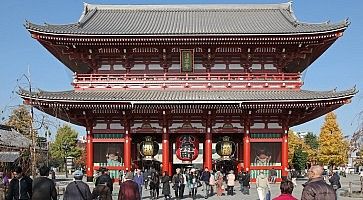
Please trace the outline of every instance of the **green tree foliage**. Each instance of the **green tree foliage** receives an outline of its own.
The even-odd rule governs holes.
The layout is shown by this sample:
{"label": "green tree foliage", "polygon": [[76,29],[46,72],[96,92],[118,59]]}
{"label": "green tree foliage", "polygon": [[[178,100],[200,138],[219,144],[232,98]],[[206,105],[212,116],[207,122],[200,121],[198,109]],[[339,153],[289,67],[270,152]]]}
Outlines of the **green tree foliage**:
{"label": "green tree foliage", "polygon": [[6,123],[6,125],[14,127],[14,129],[28,138],[31,138],[30,130],[31,120],[31,115],[29,111],[25,105],[22,105],[12,111],[12,113],[9,117],[9,119]]}
{"label": "green tree foliage", "polygon": [[309,145],[311,149],[317,150],[319,145],[318,140],[316,135],[311,132],[307,132],[309,133],[304,137],[304,140],[305,144]]}
{"label": "green tree foliage", "polygon": [[348,150],[349,145],[347,141],[345,140],[337,122],[336,116],[332,111],[326,115],[324,124],[321,128],[321,130],[318,141],[319,145],[319,149],[318,158],[321,163],[325,165],[335,166],[343,164],[347,162]]}
{"label": "green tree foliage", "polygon": [[51,158],[57,160],[56,164],[57,163],[64,163],[64,158],[70,156],[75,157],[73,158],[78,159],[81,155],[81,150],[78,146],[77,148],[77,143],[78,133],[68,125],[64,125],[58,129],[54,143],[51,144],[50,149]]}
{"label": "green tree foliage", "polygon": [[295,149],[296,149],[302,145],[302,140],[291,130],[289,130],[288,135],[288,161],[289,165],[293,166],[293,160]]}
{"label": "green tree foliage", "polygon": [[303,150],[302,146],[301,146],[296,149],[295,149],[292,161],[293,165],[295,169],[301,171],[299,170],[304,170],[306,168],[306,164],[308,160],[308,154],[307,152]]}
{"label": "green tree foliage", "polygon": [[[288,135],[288,162],[290,166],[294,166],[298,163],[295,162],[298,162],[295,157],[295,151],[299,150],[302,151],[306,159],[302,160],[300,164],[305,166],[307,161],[311,162],[312,163],[316,161],[316,154],[317,156],[316,150],[311,149],[309,145],[305,144],[303,139],[302,139],[296,134],[293,131],[289,130]],[[299,156],[301,155],[299,152],[297,156]]]}

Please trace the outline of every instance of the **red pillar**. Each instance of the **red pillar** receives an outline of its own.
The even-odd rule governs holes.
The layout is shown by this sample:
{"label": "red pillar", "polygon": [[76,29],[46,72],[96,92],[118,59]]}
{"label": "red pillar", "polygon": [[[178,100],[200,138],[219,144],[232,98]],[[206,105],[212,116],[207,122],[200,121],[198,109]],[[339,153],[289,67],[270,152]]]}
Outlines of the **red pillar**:
{"label": "red pillar", "polygon": [[209,127],[207,127],[206,136],[205,135],[204,152],[204,157],[205,159],[204,164],[204,168],[208,168],[210,171],[212,168],[212,137],[211,128]]}
{"label": "red pillar", "polygon": [[130,125],[129,123],[125,123],[125,133],[124,140],[125,138],[124,147],[124,164],[125,170],[131,171],[131,148]]}
{"label": "red pillar", "polygon": [[87,144],[86,148],[87,160],[86,165],[87,169],[86,172],[87,178],[87,182],[92,182],[93,180],[93,169],[94,165],[93,160],[93,138],[92,127],[87,127]]}
{"label": "red pillar", "polygon": [[238,142],[237,147],[237,157],[238,163],[237,168],[238,172],[241,172],[243,169],[243,141],[239,141],[241,142]]}
{"label": "red pillar", "polygon": [[249,123],[245,123],[244,125],[244,129],[243,146],[243,153],[244,171],[245,171],[249,172],[250,170],[250,137],[250,125]]}
{"label": "red pillar", "polygon": [[281,160],[282,172],[282,176],[287,176],[288,174],[288,141],[288,127],[286,124],[283,128],[282,139],[282,156]]}
{"label": "red pillar", "polygon": [[162,142],[162,172],[166,171],[169,175],[170,174],[169,169],[169,160],[170,154],[169,156],[170,151],[169,146],[170,146],[169,139],[169,134],[167,128],[168,127],[163,127]]}

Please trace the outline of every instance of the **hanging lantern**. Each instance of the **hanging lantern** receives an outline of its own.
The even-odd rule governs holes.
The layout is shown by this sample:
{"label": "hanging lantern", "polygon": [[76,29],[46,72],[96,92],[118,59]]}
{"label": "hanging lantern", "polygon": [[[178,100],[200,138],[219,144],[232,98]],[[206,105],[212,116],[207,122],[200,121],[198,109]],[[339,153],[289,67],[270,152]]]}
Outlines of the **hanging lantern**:
{"label": "hanging lantern", "polygon": [[189,135],[183,135],[176,138],[176,154],[177,158],[183,161],[184,163],[187,162],[192,163],[190,162],[194,160],[198,157],[199,149],[199,142],[197,138],[193,136]]}
{"label": "hanging lantern", "polygon": [[158,143],[154,141],[152,141],[152,137],[150,136],[146,136],[145,139],[145,141],[142,141],[140,144],[140,153],[143,157],[143,160],[153,160],[155,155],[158,153],[159,147]]}
{"label": "hanging lantern", "polygon": [[217,154],[222,157],[220,158],[223,160],[230,160],[232,155],[234,154],[236,148],[234,142],[230,141],[230,137],[226,136],[224,136],[222,140],[222,141],[217,142],[216,147]]}

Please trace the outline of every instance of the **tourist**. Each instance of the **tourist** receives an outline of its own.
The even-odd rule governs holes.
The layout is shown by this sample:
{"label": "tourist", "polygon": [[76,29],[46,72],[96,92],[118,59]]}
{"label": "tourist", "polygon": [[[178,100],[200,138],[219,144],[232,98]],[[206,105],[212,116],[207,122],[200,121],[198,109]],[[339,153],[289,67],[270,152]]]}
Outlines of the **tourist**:
{"label": "tourist", "polygon": [[297,200],[296,198],[292,196],[292,192],[294,188],[294,186],[292,182],[293,181],[287,180],[285,180],[281,182],[280,187],[281,194],[277,197],[272,200]]}
{"label": "tourist", "polygon": [[142,172],[144,181],[145,190],[147,190],[147,187],[149,183],[149,179],[151,178],[151,174],[150,173],[146,168],[143,173]]}
{"label": "tourist", "polygon": [[273,167],[270,172],[270,182],[273,184],[277,183],[276,182],[277,173],[275,169]]}
{"label": "tourist", "polygon": [[101,171],[101,175],[96,179],[95,186],[97,186],[97,185],[106,183],[106,184],[109,188],[112,195],[113,187],[113,182],[111,178],[107,172],[107,169],[103,168],[101,168],[100,171]]}
{"label": "tourist", "polygon": [[33,192],[32,198],[38,200],[48,200],[52,199],[53,200],[57,200],[57,192],[56,190],[54,181],[48,178],[50,170],[48,167],[44,166],[40,167],[42,168],[39,168],[40,177],[36,177],[33,182],[32,189],[32,194]]}
{"label": "tourist", "polygon": [[13,174],[14,178],[10,181],[8,195],[7,193],[6,199],[8,200],[19,199],[28,200],[32,199],[32,182],[33,182],[31,178],[27,176],[22,172],[22,168],[19,166],[14,169]]}
{"label": "tourist", "polygon": [[205,199],[207,199],[209,194],[209,190],[210,186],[209,185],[210,173],[208,167],[205,167],[205,169],[202,173],[200,177],[200,180],[203,186],[203,190],[205,191]]}
{"label": "tourist", "polygon": [[234,190],[233,190],[235,183],[235,178],[234,171],[232,170],[230,170],[228,175],[227,176],[227,195],[229,195],[233,196]]}
{"label": "tourist", "polygon": [[266,198],[266,194],[270,191],[270,187],[268,179],[265,175],[263,171],[260,171],[260,172],[256,179],[256,189],[257,187],[258,196],[260,200],[265,200]]}
{"label": "tourist", "polygon": [[215,177],[213,173],[213,170],[210,170],[210,177],[209,181],[210,189],[210,196],[213,196],[214,194],[215,179]]}
{"label": "tourist", "polygon": [[162,193],[164,196],[165,200],[169,198],[170,199],[171,199],[170,190],[170,182],[169,184],[170,179],[169,176],[168,176],[166,171],[165,170],[162,174],[161,180],[162,186]]}
{"label": "tourist", "polygon": [[144,179],[140,169],[137,169],[135,175],[133,179],[135,183],[139,184],[138,185],[140,196],[141,199],[142,197],[142,186],[144,183]]}
{"label": "tourist", "polygon": [[297,182],[296,182],[298,175],[297,171],[293,168],[291,170],[291,180],[295,188],[297,186]]}
{"label": "tourist", "polygon": [[175,191],[175,195],[176,199],[180,199],[182,195],[181,192],[181,184],[183,181],[183,176],[180,174],[181,170],[182,169],[178,168],[176,170],[176,175],[175,173],[172,179],[173,187],[173,188]]}
{"label": "tourist", "polygon": [[131,172],[127,172],[125,176],[125,182],[121,183],[119,192],[118,196],[118,200],[141,200],[138,184],[133,181],[133,173]]}
{"label": "tourist", "polygon": [[332,172],[331,177],[329,179],[330,184],[336,192],[339,188],[341,188],[340,179],[340,175],[339,177],[338,172]]}
{"label": "tourist", "polygon": [[241,186],[242,190],[241,188],[243,194],[245,195],[249,195],[250,183],[250,174],[247,172],[242,172],[242,179],[241,177],[242,181]]}
{"label": "tourist", "polygon": [[63,200],[92,200],[93,198],[90,190],[88,184],[85,183],[81,180],[83,179],[83,175],[82,171],[78,170],[76,170],[73,175],[74,175],[74,181],[73,181],[67,185],[63,198]]}
{"label": "tourist", "polygon": [[303,183],[304,188],[302,194],[301,200],[335,200],[336,198],[336,194],[333,188],[326,183],[323,179],[322,175],[324,170],[321,166],[317,165],[311,167],[308,171],[308,176],[309,180],[304,185]]}
{"label": "tourist", "polygon": [[192,199],[196,199],[198,185],[201,183],[199,182],[197,172],[196,173],[195,169],[191,169],[190,171],[190,175],[189,182],[191,189],[191,195]]}
{"label": "tourist", "polygon": [[184,196],[184,193],[185,187],[187,184],[187,177],[185,173],[186,172],[183,168],[181,175],[183,176],[183,180],[181,184],[180,193],[181,200]]}
{"label": "tourist", "polygon": [[224,190],[223,180],[223,176],[220,171],[217,171],[216,176],[216,184],[217,196],[221,196],[223,194]]}
{"label": "tourist", "polygon": [[112,194],[108,186],[107,187],[107,183],[103,183],[101,182],[93,189],[92,194],[93,199],[102,200],[112,200]]}
{"label": "tourist", "polygon": [[160,179],[158,174],[155,170],[153,173],[152,171],[150,182],[150,195],[152,199],[157,199],[159,195],[159,193]]}

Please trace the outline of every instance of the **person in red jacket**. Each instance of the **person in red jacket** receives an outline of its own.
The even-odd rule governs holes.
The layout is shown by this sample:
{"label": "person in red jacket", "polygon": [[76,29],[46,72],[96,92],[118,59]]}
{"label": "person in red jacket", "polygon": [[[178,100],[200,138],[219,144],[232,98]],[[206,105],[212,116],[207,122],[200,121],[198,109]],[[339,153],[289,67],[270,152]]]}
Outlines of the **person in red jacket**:
{"label": "person in red jacket", "polygon": [[292,192],[294,187],[294,184],[291,182],[293,181],[285,180],[281,182],[280,187],[281,195],[278,195],[280,196],[274,198],[273,200],[296,200],[298,199],[292,196]]}
{"label": "person in red jacket", "polygon": [[126,181],[122,183],[121,183],[119,192],[118,196],[118,200],[141,200],[141,197],[139,191],[139,187],[137,183],[133,181],[133,176],[132,172],[127,172],[127,173],[125,177]]}

